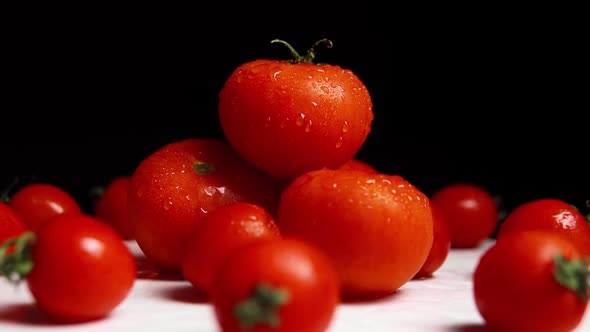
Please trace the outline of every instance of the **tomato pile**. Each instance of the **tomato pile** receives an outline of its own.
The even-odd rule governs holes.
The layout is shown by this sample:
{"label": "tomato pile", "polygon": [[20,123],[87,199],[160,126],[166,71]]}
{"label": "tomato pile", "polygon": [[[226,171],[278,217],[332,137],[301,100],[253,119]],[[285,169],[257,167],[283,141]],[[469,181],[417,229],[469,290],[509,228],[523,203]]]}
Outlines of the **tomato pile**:
{"label": "tomato pile", "polygon": [[501,224],[497,203],[486,189],[470,183],[453,183],[428,196],[401,175],[385,173],[355,157],[370,133],[374,118],[371,97],[363,81],[350,70],[334,65],[313,63],[319,46],[332,47],[331,41],[322,38],[303,57],[283,40],[272,40],[286,47],[294,57],[291,61],[260,59],[242,64],[229,76],[219,94],[218,114],[226,140],[197,137],[167,143],[140,161],[132,175],[114,178],[98,198],[92,213],[84,213],[74,198],[54,184],[34,183],[22,186],[0,204],[0,271],[9,281],[26,281],[38,306],[60,323],[102,319],[124,301],[139,274],[136,262],[125,241],[134,241],[148,260],[162,273],[177,274],[207,296],[222,331],[277,331],[322,332],[329,327],[338,304],[350,297],[373,298],[391,294],[413,279],[434,278],[453,248],[476,248],[486,241],[495,241],[480,259],[473,276],[475,304],[488,325],[503,331],[571,331],[582,319],[590,294],[589,286],[590,224],[576,208],[555,198],[528,202],[508,214]]}

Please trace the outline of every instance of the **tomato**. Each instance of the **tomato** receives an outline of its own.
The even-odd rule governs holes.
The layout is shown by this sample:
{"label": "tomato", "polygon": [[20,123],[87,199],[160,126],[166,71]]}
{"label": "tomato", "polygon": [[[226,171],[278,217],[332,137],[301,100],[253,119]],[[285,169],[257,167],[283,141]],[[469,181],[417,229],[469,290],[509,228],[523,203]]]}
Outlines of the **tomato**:
{"label": "tomato", "polygon": [[167,144],[142,160],[132,175],[129,185],[127,201],[131,221],[135,228],[135,239],[146,257],[162,268],[174,272],[181,272],[182,259],[184,252],[183,246],[192,229],[199,223],[203,216],[217,207],[227,204],[240,201],[257,204],[273,214],[278,203],[279,194],[271,177],[248,164],[238,156],[227,142],[216,139],[205,139],[191,138]]}
{"label": "tomato", "polygon": [[197,288],[209,293],[213,277],[220,263],[231,251],[255,240],[281,237],[280,231],[272,216],[263,208],[254,204],[243,202],[236,202],[218,207],[204,216],[199,224],[197,224],[188,237],[182,264],[182,272],[185,278]]}
{"label": "tomato", "polygon": [[229,142],[244,159],[275,177],[293,178],[305,172],[325,167],[330,168],[339,167],[354,156],[363,144],[370,131],[373,118],[372,101],[366,86],[352,71],[335,65],[313,63],[314,48],[324,43],[331,46],[331,41],[321,40],[314,45],[306,57],[301,57],[286,42],[274,40],[288,45],[296,59],[292,61],[259,59],[244,63],[237,67],[226,80],[219,94],[218,112],[222,129]]}
{"label": "tomato", "polygon": [[457,248],[472,248],[477,246],[487,239],[491,238],[495,231],[498,222],[499,216],[498,208],[493,196],[486,190],[478,185],[463,183],[457,183],[441,188],[431,196],[431,201],[439,207],[446,220],[449,227],[451,246]]}
{"label": "tomato", "polygon": [[[93,320],[105,317],[126,298],[134,283],[136,275],[136,269],[133,255],[121,238],[112,228],[91,216],[80,214],[63,214],[56,217],[38,229],[36,233],[28,232],[22,235],[37,238],[29,243],[29,250],[24,250],[20,253],[32,252],[29,258],[24,255],[25,260],[19,261],[21,278],[25,279],[28,287],[38,307],[56,321],[69,323]],[[22,266],[27,261],[32,262],[32,269],[23,272]],[[3,262],[14,262],[14,256],[9,258]]]}
{"label": "tomato", "polygon": [[110,181],[105,188],[103,193],[98,198],[94,210],[94,215],[99,219],[105,222],[114,228],[124,239],[129,240],[134,238],[133,230],[133,226],[130,221],[127,205],[127,188],[130,181],[130,176],[119,176]]}
{"label": "tomato", "polygon": [[56,185],[48,183],[32,183],[19,188],[12,196],[9,203],[12,208],[19,214],[25,223],[31,230],[36,231],[43,225],[57,215],[69,213],[79,214],[82,212],[79,204],[73,196],[60,187]]}
{"label": "tomato", "polygon": [[328,258],[320,251],[306,243],[293,239],[270,239],[250,243],[233,252],[223,261],[214,277],[211,292],[211,303],[214,309],[216,319],[223,332],[249,331],[254,332],[270,331],[283,332],[321,332],[326,331],[332,320],[339,298],[338,278]]}
{"label": "tomato", "polygon": [[[579,253],[574,245],[555,233],[535,230],[524,232],[515,232],[498,239],[482,256],[477,264],[473,278],[473,293],[477,308],[487,325],[497,331],[515,332],[542,331],[563,332],[572,331],[581,321],[586,309],[589,294],[588,271],[580,259]],[[566,286],[573,282],[579,286]]]}
{"label": "tomato", "polygon": [[361,296],[382,295],[392,293],[412,278],[420,269],[429,254],[433,241],[433,221],[429,201],[426,195],[400,176],[349,170],[336,170],[322,169],[303,174],[297,178],[283,191],[277,215],[277,221],[284,236],[290,236],[302,239],[322,249],[332,260],[338,273],[345,295]]}
{"label": "tomato", "polygon": [[422,278],[431,277],[444,263],[449,254],[451,245],[449,229],[447,223],[448,223],[440,208],[431,202],[431,206],[433,222],[433,243],[431,249],[427,258],[423,265],[414,278]]}
{"label": "tomato", "polygon": [[573,241],[582,255],[590,255],[590,226],[585,218],[576,208],[561,200],[548,198],[546,199],[539,199],[527,202],[518,206],[507,215],[500,225],[498,232],[497,237],[516,231],[535,229],[549,230],[560,234]]}
{"label": "tomato", "polygon": [[20,235],[28,230],[28,228],[20,216],[16,212],[12,207],[1,201],[0,202],[0,245],[5,241],[9,239]]}
{"label": "tomato", "polygon": [[348,170],[346,169],[355,170],[359,170],[368,172],[372,173],[376,173],[378,172],[376,168],[372,165],[365,161],[358,159],[354,158],[349,160],[337,169]]}

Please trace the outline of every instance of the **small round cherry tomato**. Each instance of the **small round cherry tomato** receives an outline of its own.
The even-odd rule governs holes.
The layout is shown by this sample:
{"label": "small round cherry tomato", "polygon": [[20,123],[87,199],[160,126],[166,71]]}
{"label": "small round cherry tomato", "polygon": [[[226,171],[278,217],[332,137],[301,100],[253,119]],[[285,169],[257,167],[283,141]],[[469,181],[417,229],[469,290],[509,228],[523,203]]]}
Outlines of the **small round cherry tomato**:
{"label": "small round cherry tomato", "polygon": [[111,226],[121,235],[123,239],[128,240],[134,239],[134,233],[133,226],[131,223],[127,206],[127,190],[130,180],[130,176],[120,176],[111,180],[105,188],[103,193],[98,198],[94,209],[94,213],[97,218],[105,222]]}
{"label": "small round cherry tomato", "polygon": [[539,199],[524,203],[512,210],[501,223],[498,232],[497,237],[501,237],[511,232],[518,231],[536,229],[550,230],[564,236],[575,244],[582,255],[590,255],[590,226],[584,216],[575,208],[571,205],[563,201],[556,199]]}
{"label": "small round cherry tomato", "polygon": [[21,217],[25,223],[32,231],[36,231],[42,226],[54,217],[61,214],[67,214],[71,213],[78,214],[82,212],[78,202],[67,192],[58,186],[47,183],[32,183],[19,188],[10,198],[9,204]]}
{"label": "small round cherry tomato", "polygon": [[535,332],[539,331],[568,332],[574,330],[580,323],[586,310],[590,294],[589,273],[586,266],[573,243],[553,232],[536,230],[507,234],[495,242],[481,257],[476,267],[473,278],[473,293],[477,309],[489,327],[494,331],[517,332]]}
{"label": "small round cherry tomato", "polygon": [[496,229],[499,215],[498,208],[493,196],[482,187],[472,184],[457,183],[449,185],[440,189],[431,196],[431,200],[441,211],[447,221],[449,228],[451,243],[451,247],[460,248],[472,248],[478,246],[485,240],[491,238]]}
{"label": "small round cherry tomato", "polygon": [[451,245],[449,229],[445,217],[437,206],[431,202],[431,206],[434,228],[433,244],[426,260],[421,268],[416,275],[415,278],[422,278],[431,277],[444,263],[449,254]]}
{"label": "small round cherry tomato", "polygon": [[258,205],[242,202],[236,202],[218,207],[204,216],[199,224],[197,224],[188,237],[186,242],[185,253],[182,264],[182,272],[185,277],[192,285],[209,294],[213,277],[220,263],[231,251],[255,240],[281,237],[280,231],[273,218],[267,211]]}
{"label": "small round cherry tomato", "polygon": [[339,300],[339,292],[338,279],[328,258],[320,251],[306,243],[293,239],[270,239],[253,242],[231,252],[221,264],[214,278],[210,296],[216,319],[223,332],[240,332],[244,331],[259,332],[265,331],[288,332],[324,332],[329,327]]}

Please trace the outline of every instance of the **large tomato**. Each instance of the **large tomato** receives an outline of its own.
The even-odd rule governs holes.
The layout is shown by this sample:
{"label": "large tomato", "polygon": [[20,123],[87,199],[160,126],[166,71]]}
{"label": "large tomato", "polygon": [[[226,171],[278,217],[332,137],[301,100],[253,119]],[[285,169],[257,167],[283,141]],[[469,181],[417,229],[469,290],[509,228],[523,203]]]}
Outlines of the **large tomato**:
{"label": "large tomato", "polygon": [[127,200],[130,217],[135,229],[134,233],[137,243],[148,259],[164,269],[180,272],[184,250],[184,242],[194,227],[205,214],[219,206],[240,201],[252,203],[262,206],[271,214],[275,212],[279,196],[274,182],[271,177],[243,161],[234,151],[228,143],[223,140],[191,138],[167,144],[144,159],[135,170],[129,183]]}
{"label": "large tomato", "polygon": [[[297,59],[290,61],[260,59],[242,64],[228,77],[220,92],[218,108],[221,126],[229,142],[241,156],[259,168],[276,177],[292,178],[305,172],[325,167],[330,168],[339,167],[354,156],[361,147],[370,131],[373,118],[372,101],[366,86],[353,72],[335,65],[313,63],[313,47],[306,57],[301,57],[287,44]],[[313,46],[326,42],[330,41],[322,40]]]}
{"label": "large tomato", "polygon": [[333,261],[340,278],[344,294],[360,296],[381,295],[392,293],[412,278],[419,270],[427,258],[433,242],[433,221],[429,201],[426,195],[400,176],[353,170],[336,170],[322,169],[302,174],[287,186],[283,192],[279,205],[277,220],[283,235],[297,237],[315,245],[325,251]]}
{"label": "large tomato", "polygon": [[548,231],[533,230],[507,234],[495,242],[481,257],[476,267],[473,278],[473,293],[477,309],[489,327],[494,331],[517,332],[535,332],[539,331],[570,332],[581,322],[587,307],[588,297],[590,296],[589,273],[576,248],[573,244],[555,233]]}
{"label": "large tomato", "polygon": [[497,236],[501,237],[511,232],[534,229],[550,230],[564,236],[573,242],[578,248],[581,254],[586,255],[590,255],[590,226],[584,216],[575,208],[571,205],[559,199],[546,198],[526,202],[518,206],[507,215],[500,225]]}
{"label": "large tomato", "polygon": [[248,244],[232,252],[221,264],[214,278],[211,293],[211,301],[218,324],[223,332],[240,332],[244,331],[257,332],[325,332],[329,326],[340,298],[339,293],[338,279],[328,258],[320,251],[306,243],[292,239],[268,239]]}

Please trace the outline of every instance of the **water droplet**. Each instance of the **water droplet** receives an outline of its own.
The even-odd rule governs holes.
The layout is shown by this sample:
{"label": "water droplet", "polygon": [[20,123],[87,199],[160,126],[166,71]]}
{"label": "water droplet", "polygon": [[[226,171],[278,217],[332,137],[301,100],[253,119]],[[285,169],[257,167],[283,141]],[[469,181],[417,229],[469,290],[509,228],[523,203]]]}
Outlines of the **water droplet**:
{"label": "water droplet", "polygon": [[280,124],[280,128],[284,128],[286,127],[289,120],[289,118],[287,118],[283,120]]}
{"label": "water droplet", "polygon": [[218,190],[214,187],[209,186],[209,187],[204,188],[203,191],[205,193],[209,196],[212,197],[217,191]]}
{"label": "water droplet", "polygon": [[318,105],[318,103],[314,101],[311,102],[314,107],[317,107]]}
{"label": "water droplet", "polygon": [[337,141],[335,146],[336,148],[340,148],[343,144],[343,137],[341,137],[343,136],[339,137]]}
{"label": "water droplet", "polygon": [[394,195],[395,194],[398,192],[394,189],[391,189],[391,191]]}
{"label": "water droplet", "polygon": [[304,122],[305,114],[301,113],[300,112],[300,116],[296,119],[296,125],[298,126],[302,126]]}
{"label": "water droplet", "polygon": [[272,74],[272,78],[275,82],[277,80],[277,76],[283,71],[279,71],[281,70],[275,72]]}
{"label": "water droplet", "polygon": [[323,85],[320,89],[326,94],[329,94],[330,91],[328,87],[324,86]]}
{"label": "water droplet", "polygon": [[345,133],[349,131],[349,123],[346,121],[344,121],[344,123],[342,127],[342,132]]}
{"label": "water droplet", "polygon": [[305,132],[310,132],[311,130],[312,125],[312,121],[310,120],[309,120],[305,128]]}
{"label": "water droplet", "polygon": [[165,202],[164,206],[164,210],[169,210],[171,209],[173,204],[172,199],[173,198],[169,197],[167,202]]}
{"label": "water droplet", "polygon": [[376,180],[374,179],[370,179],[366,180],[366,183],[369,184],[375,184],[376,182]]}
{"label": "water droplet", "polygon": [[201,212],[205,214],[209,212],[205,209],[206,208],[201,207],[200,208]]}
{"label": "water droplet", "polygon": [[271,122],[271,117],[269,116],[265,119],[264,126],[265,127],[269,127],[269,126]]}
{"label": "water droplet", "polygon": [[191,199],[190,195],[186,195],[185,197],[187,201],[190,201]]}

